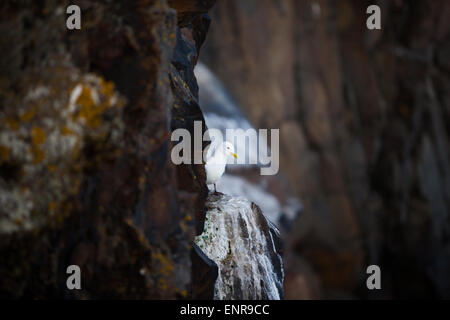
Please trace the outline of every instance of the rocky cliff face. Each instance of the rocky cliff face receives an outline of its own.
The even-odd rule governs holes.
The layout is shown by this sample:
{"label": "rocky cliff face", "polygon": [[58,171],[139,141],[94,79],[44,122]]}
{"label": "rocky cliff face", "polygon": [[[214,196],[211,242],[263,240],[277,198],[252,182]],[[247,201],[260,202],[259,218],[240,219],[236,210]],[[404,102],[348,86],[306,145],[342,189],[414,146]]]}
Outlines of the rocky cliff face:
{"label": "rocky cliff face", "polygon": [[[2,52],[0,59],[0,227],[0,296],[10,298],[57,298],[80,299],[103,298],[151,299],[160,298],[213,298],[216,278],[226,281],[242,282],[242,286],[217,298],[280,298],[282,294],[282,264],[273,242],[275,232],[258,209],[246,202],[241,215],[253,226],[241,230],[254,233],[258,241],[254,243],[261,251],[255,258],[270,259],[261,265],[254,259],[253,267],[262,266],[260,280],[247,283],[248,274],[225,276],[221,268],[192,242],[205,228],[207,190],[203,165],[173,165],[170,159],[171,143],[170,132],[180,127],[193,131],[194,120],[204,121],[198,102],[198,85],[193,71],[210,23],[207,12],[215,1],[154,0],[144,1],[76,1],[82,12],[81,30],[67,31],[65,14],[69,1],[43,1],[3,1],[0,7],[0,48]],[[67,290],[67,267],[74,264],[81,267],[81,290]],[[222,223],[225,238],[227,229],[236,227],[233,220]],[[243,240],[237,235],[227,241],[233,245]],[[261,286],[253,297],[250,286]],[[246,247],[254,244],[247,232]],[[276,277],[267,273],[271,266]],[[242,260],[241,252],[232,251]],[[235,270],[247,269],[248,263]]]}
{"label": "rocky cliff face", "polygon": [[[192,71],[194,62],[188,59],[197,54],[207,28],[202,17],[210,6],[199,5],[193,10],[183,6],[183,1],[173,1],[171,5],[158,0],[133,2],[77,1],[82,11],[82,30],[66,30],[66,1],[3,1],[0,7],[1,58],[0,105],[0,256],[0,292],[2,297],[64,298],[183,298],[191,295],[191,262],[190,249],[206,192],[204,180],[177,174],[177,169],[170,162],[170,125],[174,103],[183,98],[187,101],[196,95],[195,78],[177,78],[177,72]],[[66,267],[72,264],[80,265],[82,272],[82,290],[69,291],[66,287]],[[193,105],[181,104],[178,113],[201,118],[201,113]],[[177,14],[177,10],[185,24],[177,24]],[[192,33],[192,39],[187,40],[181,32]],[[188,83],[187,89],[181,90],[179,85]],[[191,190],[183,190],[189,183]]]}
{"label": "rocky cliff face", "polygon": [[304,214],[293,228],[287,250],[286,298],[346,297],[351,296],[367,297],[371,295],[365,288],[365,267],[371,264],[380,264],[383,274],[383,297],[450,297],[449,216],[450,196],[449,133],[449,70],[448,62],[450,27],[447,18],[450,8],[448,1],[377,1],[382,11],[382,31],[369,31],[365,28],[366,8],[374,1],[322,1],[272,0],[250,1],[231,0],[219,2],[212,12],[213,25],[200,58],[224,83],[256,128],[280,128],[280,170],[288,177],[295,192],[303,202]]}
{"label": "rocky cliff face", "polygon": [[208,198],[206,204],[207,211],[205,219],[205,225],[203,233],[196,237],[195,243],[206,255],[218,265],[218,275],[214,288],[214,299],[225,300],[237,299],[252,300],[266,299],[278,300],[283,298],[283,284],[284,272],[282,260],[280,254],[280,237],[278,229],[263,215],[258,207],[244,198],[234,197],[221,194],[215,195],[211,194]]}

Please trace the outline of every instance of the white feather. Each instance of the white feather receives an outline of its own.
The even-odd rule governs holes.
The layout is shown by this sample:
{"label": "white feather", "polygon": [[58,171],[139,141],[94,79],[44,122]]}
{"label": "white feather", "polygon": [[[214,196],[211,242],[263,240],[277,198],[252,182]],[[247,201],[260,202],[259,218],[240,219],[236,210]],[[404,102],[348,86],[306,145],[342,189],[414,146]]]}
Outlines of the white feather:
{"label": "white feather", "polygon": [[225,142],[215,147],[213,146],[208,149],[206,156],[206,161],[205,168],[207,179],[206,184],[213,184],[217,182],[221,177],[225,171],[225,169],[228,157],[234,155],[234,146],[229,142]]}

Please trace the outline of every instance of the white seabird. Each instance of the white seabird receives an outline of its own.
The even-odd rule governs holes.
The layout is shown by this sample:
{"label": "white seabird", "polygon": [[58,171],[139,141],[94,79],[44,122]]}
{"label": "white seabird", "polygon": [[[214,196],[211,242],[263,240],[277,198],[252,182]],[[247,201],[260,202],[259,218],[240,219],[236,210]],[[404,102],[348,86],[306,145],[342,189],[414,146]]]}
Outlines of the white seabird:
{"label": "white seabird", "polygon": [[214,193],[217,193],[216,188],[216,183],[224,173],[226,164],[229,157],[232,156],[237,159],[238,158],[235,152],[233,144],[227,141],[225,141],[219,145],[214,149],[208,151],[206,158],[205,170],[206,172],[206,184],[214,184]]}

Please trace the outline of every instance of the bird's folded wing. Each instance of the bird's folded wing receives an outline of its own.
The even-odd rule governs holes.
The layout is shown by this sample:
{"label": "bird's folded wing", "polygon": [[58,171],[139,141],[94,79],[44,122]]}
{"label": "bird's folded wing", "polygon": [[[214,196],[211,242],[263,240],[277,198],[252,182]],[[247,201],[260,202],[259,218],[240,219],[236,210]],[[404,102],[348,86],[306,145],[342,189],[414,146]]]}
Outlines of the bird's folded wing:
{"label": "bird's folded wing", "polygon": [[214,155],[217,145],[213,143],[211,143],[211,144],[207,146],[206,158],[206,162],[208,162],[208,160],[211,160]]}

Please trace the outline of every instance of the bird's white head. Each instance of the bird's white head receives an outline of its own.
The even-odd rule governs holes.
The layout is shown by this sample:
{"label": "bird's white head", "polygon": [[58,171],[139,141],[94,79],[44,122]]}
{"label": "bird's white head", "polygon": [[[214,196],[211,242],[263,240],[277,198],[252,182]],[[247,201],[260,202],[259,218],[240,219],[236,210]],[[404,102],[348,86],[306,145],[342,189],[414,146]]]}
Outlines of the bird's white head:
{"label": "bird's white head", "polygon": [[222,146],[223,146],[223,150],[224,154],[228,157],[231,156],[237,159],[238,157],[235,151],[233,144],[227,141],[225,141]]}

